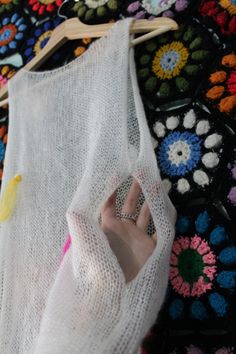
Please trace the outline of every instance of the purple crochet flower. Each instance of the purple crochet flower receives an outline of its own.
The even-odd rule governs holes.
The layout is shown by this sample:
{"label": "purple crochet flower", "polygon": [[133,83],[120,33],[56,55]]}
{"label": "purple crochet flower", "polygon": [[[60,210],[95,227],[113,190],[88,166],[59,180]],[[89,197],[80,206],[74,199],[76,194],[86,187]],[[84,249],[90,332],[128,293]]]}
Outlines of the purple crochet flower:
{"label": "purple crochet flower", "polygon": [[231,203],[232,204],[235,206],[236,206],[236,187],[232,187],[230,191],[229,192],[228,196],[227,197],[228,199]]}
{"label": "purple crochet flower", "polygon": [[181,12],[185,10],[188,6],[189,5],[189,1],[187,0],[177,0],[175,5],[175,9],[177,12]]}

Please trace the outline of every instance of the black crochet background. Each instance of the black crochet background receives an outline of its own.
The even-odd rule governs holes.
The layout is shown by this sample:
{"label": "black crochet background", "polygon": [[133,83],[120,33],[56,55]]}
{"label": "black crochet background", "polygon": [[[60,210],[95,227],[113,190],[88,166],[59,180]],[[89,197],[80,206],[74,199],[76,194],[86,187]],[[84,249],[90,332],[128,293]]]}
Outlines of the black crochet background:
{"label": "black crochet background", "polygon": [[[178,212],[178,218],[170,268],[170,280],[165,300],[155,325],[147,335],[142,344],[142,354],[231,354],[236,352],[236,192],[236,0],[230,0],[124,0],[91,0],[67,1],[62,6],[62,0],[10,0],[0,2],[0,87],[5,85],[10,78],[45,46],[53,30],[67,18],[78,17],[85,23],[93,24],[114,21],[127,17],[144,18],[151,19],[160,16],[171,16],[179,23],[179,31],[164,34],[141,44],[135,48],[135,57],[138,81],[158,163],[165,185]],[[94,39],[89,38],[65,43],[39,70],[51,69],[62,66],[84,53]],[[0,108],[0,179],[4,168],[4,158],[7,141],[8,115],[8,107]]]}

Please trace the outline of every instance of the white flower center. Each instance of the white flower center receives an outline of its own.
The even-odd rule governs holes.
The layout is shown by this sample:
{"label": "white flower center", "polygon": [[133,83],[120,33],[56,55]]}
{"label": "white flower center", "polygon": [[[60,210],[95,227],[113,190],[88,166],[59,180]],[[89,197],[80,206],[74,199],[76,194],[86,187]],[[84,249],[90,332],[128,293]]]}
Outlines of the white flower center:
{"label": "white flower center", "polygon": [[175,142],[169,146],[168,157],[171,162],[178,166],[182,163],[186,163],[189,160],[191,152],[189,145],[184,141],[180,141],[182,140]]}
{"label": "white flower center", "polygon": [[171,71],[176,67],[180,59],[180,55],[177,51],[171,50],[170,50],[163,54],[163,55],[160,61],[160,65],[163,70],[166,71],[168,70]]}

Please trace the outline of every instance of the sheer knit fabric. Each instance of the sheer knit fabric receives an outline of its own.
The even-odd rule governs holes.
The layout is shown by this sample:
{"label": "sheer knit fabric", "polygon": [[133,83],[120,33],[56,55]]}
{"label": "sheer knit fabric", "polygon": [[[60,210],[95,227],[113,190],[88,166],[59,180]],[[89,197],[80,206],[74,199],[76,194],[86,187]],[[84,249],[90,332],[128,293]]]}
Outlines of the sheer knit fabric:
{"label": "sheer knit fabric", "polygon": [[[60,68],[43,72],[31,72],[26,69],[19,71],[9,82],[9,137],[6,154],[2,190],[15,174],[22,174],[22,182],[18,185],[16,205],[10,219],[1,224],[0,235],[0,354],[122,354],[137,353],[141,340],[154,322],[164,298],[167,284],[170,252],[174,235],[175,210],[162,186],[136,78],[133,48],[129,49],[129,30],[132,19],[128,18],[115,23],[105,36],[99,39],[80,57]],[[126,283],[118,261],[111,249],[99,223],[101,207],[114,190],[119,189],[120,201],[126,195],[131,178],[136,178],[140,184],[151,211],[153,222],[158,234],[158,242],[156,248],[139,273],[130,283]],[[61,253],[68,234],[71,236],[71,245],[61,263]]]}

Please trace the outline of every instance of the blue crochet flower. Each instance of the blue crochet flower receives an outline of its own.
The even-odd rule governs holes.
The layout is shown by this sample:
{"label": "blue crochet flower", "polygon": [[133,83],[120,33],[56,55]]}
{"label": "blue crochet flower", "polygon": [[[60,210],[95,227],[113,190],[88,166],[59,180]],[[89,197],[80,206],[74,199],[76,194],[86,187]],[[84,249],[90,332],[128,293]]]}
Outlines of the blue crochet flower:
{"label": "blue crochet flower", "polygon": [[10,16],[6,16],[1,18],[0,21],[0,55],[5,57],[9,55],[11,53],[16,52],[19,45],[21,44],[25,34],[28,28],[28,22],[26,18],[24,16],[17,13],[15,13]]}
{"label": "blue crochet flower", "polygon": [[213,217],[207,209],[190,216],[185,214],[179,215],[176,225],[176,230],[177,236],[174,242],[171,256],[169,296],[167,298],[167,313],[172,320],[180,320],[185,318],[194,319],[199,321],[208,320],[212,318],[223,318],[229,313],[231,306],[236,290],[236,249],[235,244],[231,241],[223,223],[215,223]]}
{"label": "blue crochet flower", "polygon": [[[46,21],[42,25],[38,26],[37,26],[32,30],[30,35],[28,39],[26,41],[24,46],[23,55],[25,58],[26,62],[28,62],[32,60],[34,56],[36,56],[43,48],[47,43],[50,38],[52,32],[62,21],[62,19],[58,17],[58,18]],[[53,60],[58,60],[60,56],[61,55],[57,52],[52,55]]]}
{"label": "blue crochet flower", "polygon": [[158,153],[158,159],[161,170],[166,174],[170,176],[183,176],[194,169],[197,165],[201,157],[201,149],[202,141],[196,134],[188,132],[182,132],[176,131],[170,133],[165,137],[160,146]]}

